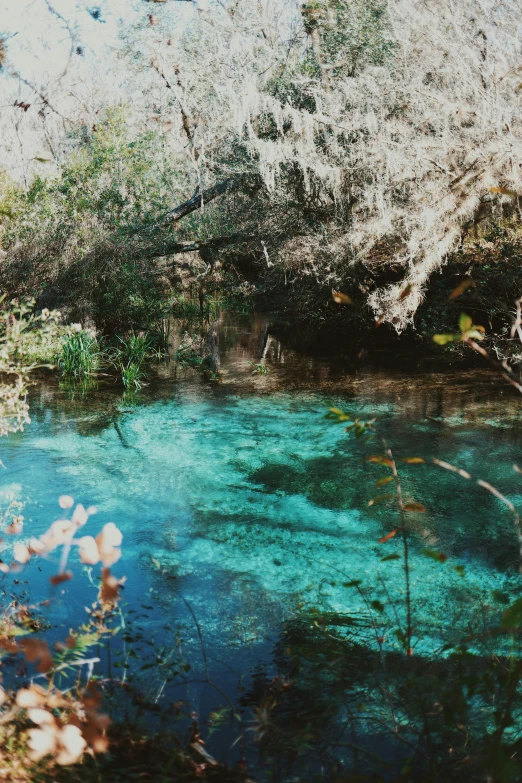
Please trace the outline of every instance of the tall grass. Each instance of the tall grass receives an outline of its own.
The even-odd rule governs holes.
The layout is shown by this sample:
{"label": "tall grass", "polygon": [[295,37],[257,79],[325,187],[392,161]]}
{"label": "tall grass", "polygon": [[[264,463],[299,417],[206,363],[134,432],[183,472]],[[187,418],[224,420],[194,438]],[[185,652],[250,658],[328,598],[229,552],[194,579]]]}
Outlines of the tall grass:
{"label": "tall grass", "polygon": [[95,336],[89,332],[85,331],[77,331],[64,336],[57,361],[57,365],[63,375],[75,378],[83,378],[95,372],[99,369],[101,357],[100,347]]}
{"label": "tall grass", "polygon": [[108,362],[119,371],[125,390],[138,390],[143,387],[146,374],[145,363],[149,360],[156,358],[161,355],[161,348],[158,348],[157,339],[150,335],[132,332],[125,338],[118,336],[112,346],[107,350]]}

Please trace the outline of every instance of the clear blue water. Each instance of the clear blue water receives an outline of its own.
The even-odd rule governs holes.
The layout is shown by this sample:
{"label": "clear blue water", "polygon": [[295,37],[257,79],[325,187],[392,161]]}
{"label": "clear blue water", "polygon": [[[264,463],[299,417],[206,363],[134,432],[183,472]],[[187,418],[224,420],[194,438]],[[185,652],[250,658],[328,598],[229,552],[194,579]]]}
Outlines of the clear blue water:
{"label": "clear blue water", "polygon": [[[191,661],[194,680],[202,677],[204,670],[197,628],[180,594],[190,605],[200,625],[213,679],[235,700],[241,676],[247,680],[259,665],[277,674],[274,653],[286,623],[311,608],[365,617],[367,613],[358,593],[343,584],[360,579],[385,606],[384,617],[404,616],[404,587],[401,561],[381,562],[383,556],[401,551],[399,537],[380,545],[377,540],[397,526],[395,511],[385,504],[368,507],[367,500],[387,490],[374,488],[386,469],[362,461],[365,454],[380,452],[378,445],[362,447],[338,425],[324,420],[328,400],[360,416],[376,415],[379,428],[397,456],[439,457],[493,483],[522,508],[522,477],[513,471],[513,463],[522,464],[522,420],[519,400],[488,374],[406,374],[371,371],[344,372],[334,365],[288,351],[275,341],[267,354],[270,374],[252,377],[249,361],[258,361],[267,337],[262,322],[224,329],[221,351],[223,383],[207,385],[196,373],[175,374],[171,367],[132,404],[111,388],[76,396],[47,380],[34,388],[32,396],[32,424],[21,434],[3,440],[0,490],[25,501],[25,534],[38,536],[59,515],[58,496],[64,493],[99,509],[84,532],[96,534],[105,522],[114,521],[123,532],[123,556],[112,571],[125,576],[124,611],[130,622],[137,614],[143,638]],[[429,464],[403,466],[405,497],[425,504],[426,514],[411,514],[411,554],[415,654],[425,655],[493,610],[492,589],[503,590],[515,596],[520,584],[517,540],[510,515],[489,492]],[[77,623],[97,593],[77,562],[73,581],[55,589],[48,584],[57,563],[32,561],[19,578],[30,582],[32,594],[53,598],[45,612],[57,639]],[[162,677],[148,673],[149,698],[172,699],[176,685],[161,690]],[[200,682],[188,687],[196,710],[215,705]],[[421,554],[426,545],[449,556],[443,566]],[[375,650],[372,634],[363,634],[360,641]],[[112,661],[122,660],[120,648]],[[454,569],[463,564],[464,576]]]}

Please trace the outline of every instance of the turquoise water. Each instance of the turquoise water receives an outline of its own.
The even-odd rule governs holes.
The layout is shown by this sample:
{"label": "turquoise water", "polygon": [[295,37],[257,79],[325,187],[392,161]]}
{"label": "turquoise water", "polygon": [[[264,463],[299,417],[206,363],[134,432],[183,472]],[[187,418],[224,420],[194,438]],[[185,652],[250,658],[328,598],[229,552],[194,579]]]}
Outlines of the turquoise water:
{"label": "turquoise water", "polygon": [[[465,374],[449,379],[440,375],[334,371],[330,365],[288,352],[269,358],[271,371],[267,377],[253,377],[248,361],[259,358],[259,334],[242,326],[222,347],[222,384],[211,386],[194,374],[183,376],[168,370],[135,402],[123,399],[112,388],[76,397],[49,382],[38,385],[31,396],[33,421],[26,431],[2,442],[1,492],[25,501],[25,534],[40,535],[59,514],[58,495],[65,494],[99,509],[84,532],[95,534],[110,520],[123,531],[123,555],[112,571],[125,576],[124,611],[130,622],[137,612],[141,638],[189,658],[196,680],[204,670],[200,639],[186,601],[199,622],[212,675],[234,700],[240,676],[248,678],[259,664],[277,674],[274,653],[286,623],[312,609],[356,616],[368,627],[368,611],[358,592],[344,585],[358,579],[385,608],[378,622],[404,621],[404,584],[401,560],[381,562],[383,556],[402,552],[399,536],[382,545],[377,542],[398,524],[394,509],[386,504],[367,507],[368,500],[387,490],[374,488],[387,469],[363,461],[363,456],[382,451],[376,444],[364,446],[324,418],[328,400],[359,416],[377,416],[379,430],[398,457],[423,456],[428,464],[403,466],[403,490],[407,500],[422,501],[427,512],[410,516],[415,655],[426,655],[447,640],[459,641],[467,628],[495,610],[492,589],[516,596],[520,584],[518,543],[510,513],[487,491],[428,463],[437,456],[495,485],[522,508],[522,478],[512,469],[517,460],[522,466],[522,421],[519,401],[488,375]],[[47,579],[58,567],[52,562],[31,562],[20,577],[53,601],[44,611],[56,638],[75,625],[97,593],[76,562],[73,581],[52,589]],[[150,698],[169,699],[173,692],[161,688],[161,677],[150,675]],[[191,683],[191,697],[201,712],[207,704],[203,686]],[[421,554],[427,546],[449,556],[443,566]],[[371,651],[377,647],[368,629],[358,640]],[[389,640],[390,649],[400,650],[398,641]]]}

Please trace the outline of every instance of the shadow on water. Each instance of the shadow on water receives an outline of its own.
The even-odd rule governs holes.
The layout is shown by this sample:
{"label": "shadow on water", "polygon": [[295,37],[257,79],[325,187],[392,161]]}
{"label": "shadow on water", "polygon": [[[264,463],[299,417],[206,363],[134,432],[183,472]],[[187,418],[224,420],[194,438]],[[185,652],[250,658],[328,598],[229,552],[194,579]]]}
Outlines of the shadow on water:
{"label": "shadow on water", "polygon": [[[309,762],[315,775],[323,764],[333,770],[348,764],[367,772],[369,765],[353,753],[369,758],[378,745],[392,766],[379,772],[387,780],[405,755],[396,748],[377,722],[363,728],[352,719],[358,704],[374,699],[376,715],[382,706],[369,683],[379,669],[380,655],[364,601],[345,585],[355,579],[379,602],[403,610],[401,569],[395,562],[382,563],[383,546],[377,542],[398,522],[388,505],[367,506],[384,469],[362,460],[372,447],[361,447],[338,425],[324,421],[328,401],[357,416],[377,416],[379,429],[399,457],[423,456],[427,465],[403,465],[405,497],[424,502],[426,513],[411,515],[412,585],[417,632],[416,656],[426,662],[435,646],[457,639],[459,631],[486,614],[492,589],[513,593],[518,587],[518,545],[511,517],[490,493],[430,464],[432,457],[442,458],[497,486],[515,503],[522,501],[521,482],[511,465],[522,462],[522,431],[519,398],[487,371],[405,373],[309,355],[275,337],[265,316],[223,317],[214,324],[213,350],[218,351],[219,383],[210,383],[196,370],[181,367],[171,360],[159,366],[145,389],[130,401],[107,382],[79,393],[46,378],[31,389],[32,426],[3,444],[2,490],[26,500],[27,530],[40,534],[57,515],[57,497],[63,492],[100,509],[93,528],[114,520],[124,533],[123,557],[116,569],[127,576],[124,610],[134,634],[131,659],[120,639],[112,656],[161,708],[184,700],[206,721],[209,747],[226,762],[239,759],[243,743],[259,740],[249,754],[281,756],[278,781]],[[56,634],[86,602],[84,577],[80,574],[65,587],[71,606],[50,604],[47,617]],[[250,724],[237,744],[238,727],[228,714],[218,723],[214,713],[224,709],[223,691]],[[29,577],[46,594],[54,563],[46,563]],[[173,357],[184,333],[195,326],[174,322],[170,332],[170,350]],[[448,554],[448,566],[443,568],[421,554],[427,545]],[[191,611],[200,624],[209,671],[220,692],[208,686],[201,644]],[[400,671],[401,657],[397,646],[390,654],[390,671]],[[386,543],[386,554],[400,553],[398,537]],[[160,669],[147,666],[162,649]],[[452,679],[442,664],[433,676]],[[252,372],[261,363],[268,369],[264,375]],[[465,576],[453,566],[465,566]]]}

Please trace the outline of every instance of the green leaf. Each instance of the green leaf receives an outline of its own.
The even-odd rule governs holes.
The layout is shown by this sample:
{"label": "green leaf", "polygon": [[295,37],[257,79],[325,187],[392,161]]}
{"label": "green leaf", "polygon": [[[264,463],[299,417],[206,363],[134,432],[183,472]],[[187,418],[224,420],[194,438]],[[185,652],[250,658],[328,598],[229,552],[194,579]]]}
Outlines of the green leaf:
{"label": "green leaf", "polygon": [[497,602],[505,605],[509,605],[510,600],[509,595],[498,590],[493,590],[492,595],[495,601],[497,601]]}
{"label": "green leaf", "polygon": [[450,342],[454,341],[458,341],[462,340],[462,334],[435,334],[432,339],[436,343],[443,346]]}
{"label": "green leaf", "polygon": [[376,600],[375,600],[371,602],[371,604],[372,608],[381,613],[384,611],[384,606],[380,601]]}
{"label": "green leaf", "polygon": [[455,570],[459,575],[464,576],[465,574],[465,567],[462,565],[457,565],[455,568]]}
{"label": "green leaf", "polygon": [[381,558],[381,562],[383,562],[401,559],[400,555],[396,554],[391,554]]}
{"label": "green leaf", "polygon": [[518,598],[508,609],[504,610],[501,626],[503,628],[511,628],[519,626],[522,622],[522,598]]}
{"label": "green leaf", "polygon": [[440,563],[444,563],[448,559],[446,555],[440,552],[426,548],[422,550],[422,554],[427,557],[435,561]]}
{"label": "green leaf", "polygon": [[459,328],[461,332],[468,332],[472,327],[472,318],[464,313],[461,313],[459,320]]}
{"label": "green leaf", "polygon": [[361,580],[351,580],[353,581],[343,583],[343,586],[347,588],[357,587],[361,584]]}
{"label": "green leaf", "polygon": [[332,406],[330,406],[329,411],[324,418],[333,419],[339,422],[350,421],[351,417],[340,409]]}
{"label": "green leaf", "polygon": [[376,487],[378,488],[394,480],[394,476],[387,476],[389,477],[384,477],[380,479],[376,482]]}

